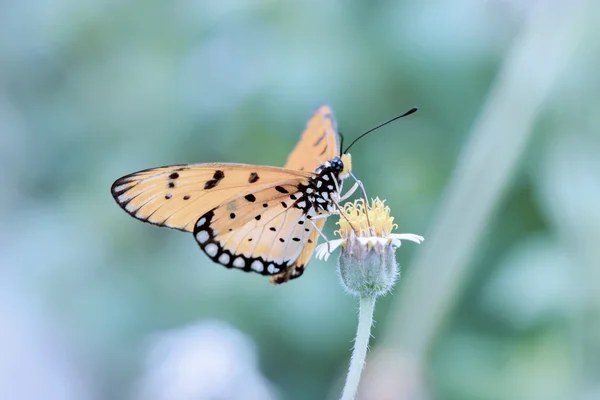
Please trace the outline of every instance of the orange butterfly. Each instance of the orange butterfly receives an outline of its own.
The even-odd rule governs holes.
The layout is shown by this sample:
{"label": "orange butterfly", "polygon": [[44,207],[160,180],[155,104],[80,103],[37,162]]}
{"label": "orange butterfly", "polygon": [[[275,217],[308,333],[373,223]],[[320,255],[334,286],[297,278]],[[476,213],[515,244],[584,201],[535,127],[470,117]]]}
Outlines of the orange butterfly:
{"label": "orange butterfly", "polygon": [[269,275],[272,283],[282,283],[301,276],[313,253],[327,216],[338,212],[337,204],[352,193],[360,185],[358,181],[346,195],[341,196],[342,181],[351,174],[351,154],[341,154],[336,123],[330,106],[321,106],[310,119],[297,145],[290,155],[284,168],[224,163],[179,165],[162,167],[140,171],[117,179],[110,190],[116,202],[133,217],[152,224],[192,232],[201,249],[214,261],[227,267]]}

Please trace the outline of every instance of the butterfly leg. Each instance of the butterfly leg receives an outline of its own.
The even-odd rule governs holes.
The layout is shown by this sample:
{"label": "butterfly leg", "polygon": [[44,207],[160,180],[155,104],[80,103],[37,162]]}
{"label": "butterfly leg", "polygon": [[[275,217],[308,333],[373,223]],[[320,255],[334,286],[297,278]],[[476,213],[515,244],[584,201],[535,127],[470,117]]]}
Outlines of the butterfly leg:
{"label": "butterfly leg", "polygon": [[355,181],[354,185],[340,198],[340,201],[346,200],[348,198],[359,188],[361,189],[363,196],[364,201],[365,199],[366,204],[368,204],[368,200],[367,196],[366,191],[363,184],[360,180],[356,178],[354,174],[350,172],[350,175]]}
{"label": "butterfly leg", "polygon": [[357,181],[345,194],[340,197],[340,201],[343,201],[350,197],[358,188],[360,185],[362,188],[362,184],[359,185],[359,182],[361,181]]}
{"label": "butterfly leg", "polygon": [[[351,172],[350,171],[350,176],[355,180],[355,184],[351,187],[347,193],[340,198],[340,202],[346,199],[352,195],[360,186],[360,190],[361,189],[365,206],[366,207],[367,207],[369,203],[365,188],[364,187],[363,182],[356,178],[356,176]],[[368,212],[365,213],[367,220],[368,226],[372,226],[370,222]]]}
{"label": "butterfly leg", "polygon": [[[314,228],[325,241],[325,243],[327,243],[328,248],[328,252],[331,253],[331,250],[330,245],[328,239],[323,233],[316,225],[313,221],[313,219],[318,218],[318,216],[312,219],[308,219],[308,221],[312,224]],[[325,217],[327,216],[326,214]]]}

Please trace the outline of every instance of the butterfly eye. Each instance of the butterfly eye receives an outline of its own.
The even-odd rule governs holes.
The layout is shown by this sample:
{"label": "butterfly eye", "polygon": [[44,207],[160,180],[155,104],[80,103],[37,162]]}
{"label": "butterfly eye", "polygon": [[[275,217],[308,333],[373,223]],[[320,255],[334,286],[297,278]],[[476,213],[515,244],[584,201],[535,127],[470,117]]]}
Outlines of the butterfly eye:
{"label": "butterfly eye", "polygon": [[331,166],[334,171],[339,172],[343,171],[344,167],[344,165],[340,157],[334,157],[330,162]]}

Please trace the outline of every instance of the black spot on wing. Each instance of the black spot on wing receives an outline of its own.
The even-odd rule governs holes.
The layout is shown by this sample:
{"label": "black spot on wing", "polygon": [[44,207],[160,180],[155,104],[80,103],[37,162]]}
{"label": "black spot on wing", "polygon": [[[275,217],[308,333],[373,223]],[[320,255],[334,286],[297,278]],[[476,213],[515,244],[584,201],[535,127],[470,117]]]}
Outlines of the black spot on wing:
{"label": "black spot on wing", "polygon": [[225,177],[224,172],[220,170],[217,170],[213,175],[213,179],[210,180],[205,183],[204,189],[208,190],[213,188],[217,186],[221,180]]}
{"label": "black spot on wing", "polygon": [[275,189],[279,192],[284,194],[288,194],[290,192],[281,186],[275,186]]}
{"label": "black spot on wing", "polygon": [[323,139],[324,139],[326,135],[326,131],[323,132],[323,133],[314,144],[313,146],[318,146]]}
{"label": "black spot on wing", "polygon": [[255,172],[251,172],[253,173],[250,173],[248,180],[249,183],[253,183],[257,182],[260,178],[258,174]]}
{"label": "black spot on wing", "polygon": [[225,176],[223,171],[221,170],[216,170],[213,176],[213,179],[218,180],[222,180]]}

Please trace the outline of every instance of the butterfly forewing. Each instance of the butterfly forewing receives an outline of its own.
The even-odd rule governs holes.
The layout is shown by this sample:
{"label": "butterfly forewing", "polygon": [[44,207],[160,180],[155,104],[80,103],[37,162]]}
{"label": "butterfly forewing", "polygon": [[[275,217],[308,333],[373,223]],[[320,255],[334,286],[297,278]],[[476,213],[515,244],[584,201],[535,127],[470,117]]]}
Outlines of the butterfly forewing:
{"label": "butterfly forewing", "polygon": [[304,131],[302,132],[300,140],[288,157],[285,168],[308,171],[313,171],[325,162],[335,157],[340,155],[337,125],[332,111],[330,107],[326,105],[321,105],[314,113],[308,122]]}
{"label": "butterfly forewing", "polygon": [[136,218],[149,223],[186,231],[193,231],[194,225],[201,215],[221,204],[227,203],[233,199],[261,190],[300,181],[311,175],[304,172],[272,167],[254,166],[239,164],[199,164],[193,165],[162,167],[138,172],[118,179],[112,186],[112,195],[123,209]]}

